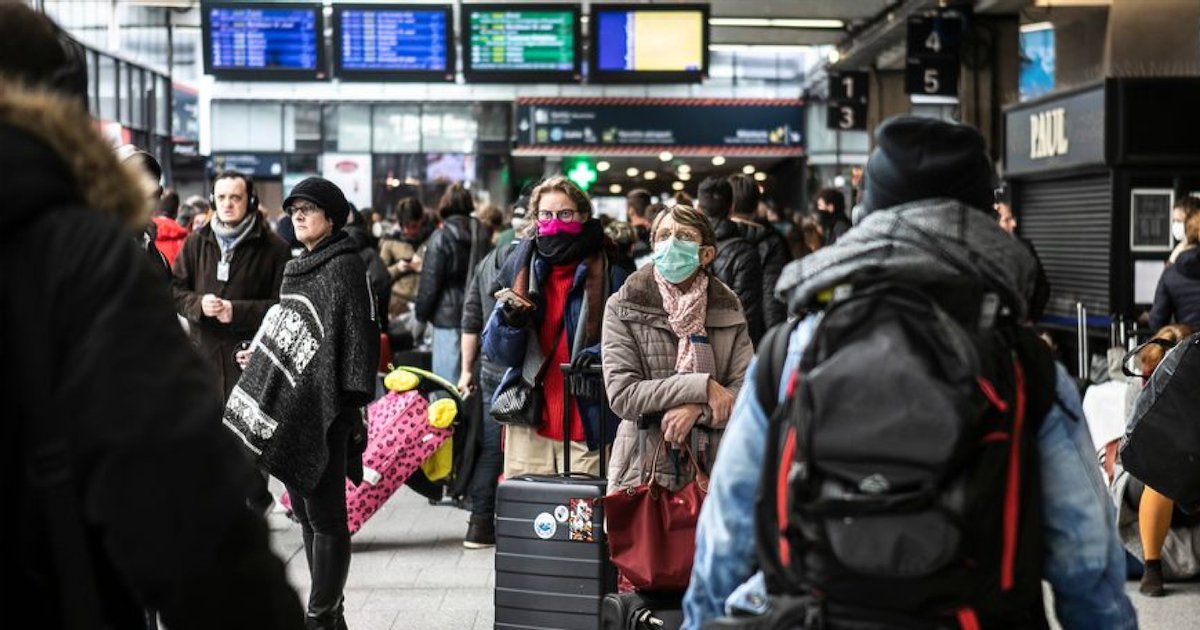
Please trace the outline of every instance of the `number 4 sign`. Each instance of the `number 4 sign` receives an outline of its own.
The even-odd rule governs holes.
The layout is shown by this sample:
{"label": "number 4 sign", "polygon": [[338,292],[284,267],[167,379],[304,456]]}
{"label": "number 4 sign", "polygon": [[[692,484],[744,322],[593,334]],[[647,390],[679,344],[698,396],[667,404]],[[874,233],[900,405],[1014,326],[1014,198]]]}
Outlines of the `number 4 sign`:
{"label": "number 4 sign", "polygon": [[959,52],[962,35],[962,22],[959,17],[942,15],[917,15],[909,18],[907,27],[906,92],[910,94],[953,96],[957,95],[960,61]]}

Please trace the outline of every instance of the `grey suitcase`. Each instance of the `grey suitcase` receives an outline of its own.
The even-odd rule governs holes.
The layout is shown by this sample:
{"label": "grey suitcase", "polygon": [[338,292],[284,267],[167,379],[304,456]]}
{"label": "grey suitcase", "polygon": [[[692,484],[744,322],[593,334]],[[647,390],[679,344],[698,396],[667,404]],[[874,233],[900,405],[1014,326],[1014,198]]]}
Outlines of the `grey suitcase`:
{"label": "grey suitcase", "polygon": [[[617,571],[610,561],[604,529],[603,508],[596,500],[605,494],[607,482],[601,477],[569,472],[569,457],[562,475],[529,475],[506,480],[499,485],[496,498],[495,629],[530,629],[595,630],[600,626],[601,605],[606,595],[616,591]],[[606,434],[607,407],[601,413],[601,433]],[[603,449],[600,460],[601,471],[606,470]],[[565,375],[570,366],[562,366]]]}

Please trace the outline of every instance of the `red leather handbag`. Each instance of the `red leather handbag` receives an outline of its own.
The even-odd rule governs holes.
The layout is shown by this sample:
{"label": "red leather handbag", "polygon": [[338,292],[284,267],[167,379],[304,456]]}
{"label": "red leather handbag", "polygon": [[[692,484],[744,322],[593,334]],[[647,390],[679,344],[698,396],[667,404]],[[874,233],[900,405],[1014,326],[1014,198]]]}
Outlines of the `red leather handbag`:
{"label": "red leather handbag", "polygon": [[390,338],[386,332],[380,332],[380,347],[378,372],[385,375],[391,371],[391,364],[393,359]]}
{"label": "red leather handbag", "polygon": [[684,450],[695,474],[694,479],[678,491],[672,493],[655,481],[656,467],[661,454],[665,459],[667,444],[663,440],[661,448],[656,450],[648,483],[612,493],[603,498],[607,524],[608,542],[613,563],[636,589],[644,591],[683,591],[688,587],[695,551],[695,536],[700,509],[707,492],[708,478],[701,470],[691,450],[685,446]]}

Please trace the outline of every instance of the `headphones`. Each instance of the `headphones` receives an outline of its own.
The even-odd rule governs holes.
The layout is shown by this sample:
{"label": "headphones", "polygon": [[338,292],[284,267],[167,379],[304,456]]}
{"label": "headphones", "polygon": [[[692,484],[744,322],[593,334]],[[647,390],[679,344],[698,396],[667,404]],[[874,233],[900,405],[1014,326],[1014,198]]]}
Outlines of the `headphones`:
{"label": "headphones", "polygon": [[[245,184],[247,196],[247,212],[258,212],[259,201],[256,193],[253,179],[248,175],[239,171],[233,170],[226,170],[218,173],[214,180],[214,188],[216,180],[237,178],[242,180]],[[214,193],[210,193],[209,201],[211,207],[214,211],[218,208]]]}

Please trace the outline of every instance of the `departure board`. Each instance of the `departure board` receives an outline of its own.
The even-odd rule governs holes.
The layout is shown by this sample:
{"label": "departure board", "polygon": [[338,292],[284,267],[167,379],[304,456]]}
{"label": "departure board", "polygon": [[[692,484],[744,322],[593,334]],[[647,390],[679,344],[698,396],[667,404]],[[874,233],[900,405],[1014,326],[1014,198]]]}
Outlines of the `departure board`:
{"label": "departure board", "polygon": [[591,80],[602,82],[661,81],[666,82],[699,82],[707,72],[707,5],[666,5],[592,4],[592,50]]}
{"label": "departure board", "polygon": [[528,74],[527,80],[535,80],[540,77],[555,81],[556,75],[577,78],[579,65],[579,13],[576,5],[543,5],[493,6],[465,5],[464,37],[467,41],[465,70],[474,78],[484,75],[497,75],[503,72],[510,80],[513,75]]}
{"label": "departure board", "polygon": [[449,50],[451,45],[450,8],[446,6],[418,7],[413,8],[360,6],[346,7],[335,5],[335,26],[337,38],[338,74],[345,76],[358,72],[439,73],[453,72]]}
{"label": "departure board", "polygon": [[205,4],[203,18],[206,72],[226,78],[292,78],[303,77],[318,78],[324,76],[322,26],[319,4],[257,4],[228,2]]}

